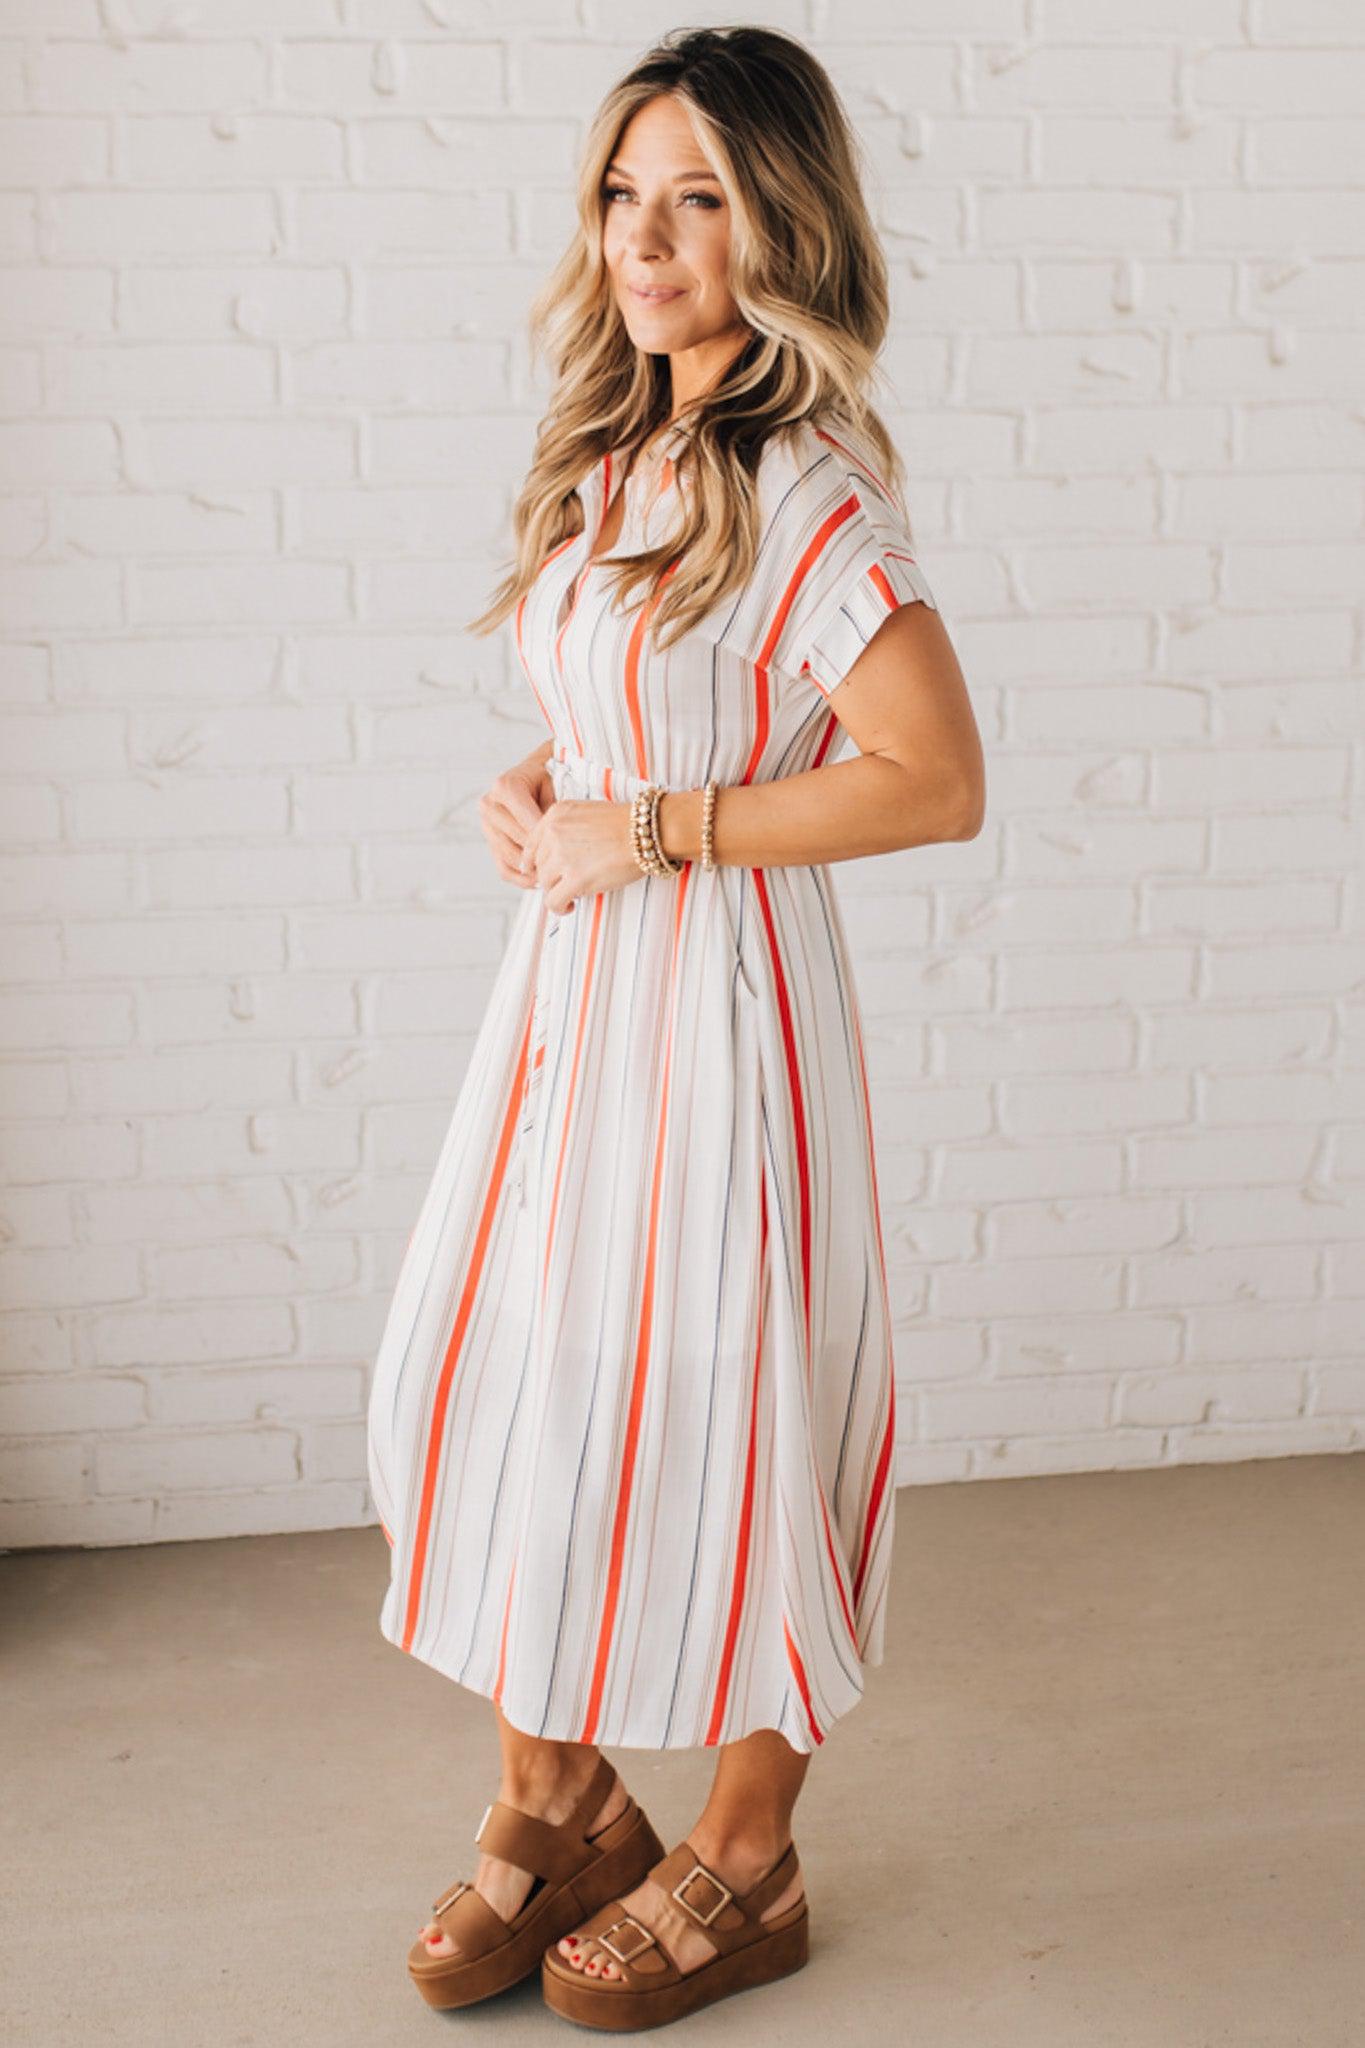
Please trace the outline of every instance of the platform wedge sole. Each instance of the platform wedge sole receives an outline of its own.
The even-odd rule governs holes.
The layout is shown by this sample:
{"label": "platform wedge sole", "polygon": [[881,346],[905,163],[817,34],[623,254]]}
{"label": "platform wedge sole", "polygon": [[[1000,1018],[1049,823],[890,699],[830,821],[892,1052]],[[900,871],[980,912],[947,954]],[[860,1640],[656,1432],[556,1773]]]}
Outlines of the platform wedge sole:
{"label": "platform wedge sole", "polygon": [[[716,1950],[711,1960],[681,1972],[667,1941],[626,1909],[620,1895],[602,1907],[581,1930],[581,1939],[595,1941],[612,1958],[617,1973],[613,1978],[589,1977],[551,1945],[542,1957],[542,1995],[550,2011],[577,2024],[605,2031],[634,2031],[664,2025],[740,1991],[773,1982],[802,1968],[809,1958],[809,1905],[804,1893],[791,1907],[766,1921],[761,1917],[796,1877],[798,1866],[792,1845],[748,1893],[736,1893],[697,1859],[691,1843],[686,1841],[650,1869],[647,1879],[695,1920]],[[711,1896],[695,1896],[698,1884],[708,1888]]]}
{"label": "platform wedge sole", "polygon": [[[548,1824],[502,1809],[515,1817],[491,1840],[480,1830],[485,1849],[543,1877],[515,1917],[505,1923],[470,1885],[461,1880],[434,1908],[451,1939],[479,1945],[478,1952],[433,1956],[420,1939],[408,1952],[408,1973],[425,2003],[442,2011],[469,2005],[494,1995],[534,1973],[545,1951],[619,1893],[633,1889],[663,1854],[663,1846],[644,1811],[632,1797],[620,1815],[586,1843],[590,1859],[565,1876],[536,1871],[526,1859],[536,1857],[536,1832],[554,1833]],[[520,1853],[510,1855],[512,1830],[526,1820]],[[563,1851],[544,1853],[542,1836],[541,1863],[563,1862]],[[606,1793],[594,1792],[599,1808]]]}

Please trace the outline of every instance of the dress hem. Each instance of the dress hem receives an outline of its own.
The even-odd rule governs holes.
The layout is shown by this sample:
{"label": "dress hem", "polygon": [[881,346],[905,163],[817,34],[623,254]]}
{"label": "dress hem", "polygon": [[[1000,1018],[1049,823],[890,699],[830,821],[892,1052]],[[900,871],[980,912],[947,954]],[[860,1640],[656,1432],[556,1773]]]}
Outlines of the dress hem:
{"label": "dress hem", "polygon": [[[767,1729],[780,1734],[797,1754],[810,1755],[822,1748],[832,1729],[852,1712],[866,1696],[861,1688],[850,1696],[846,1704],[818,1724],[807,1714],[807,1723],[815,1729],[815,1740],[808,1743],[795,1743],[787,1729],[770,1720],[757,1721],[737,1729],[729,1729],[713,1741],[688,1736],[665,1742],[635,1739],[615,1731],[610,1724],[604,1725],[592,1740],[595,1747],[634,1749],[659,1753],[680,1749],[716,1749]],[[447,1679],[493,1702],[496,1697],[491,1688],[450,1670],[415,1647],[407,1649],[381,1623],[379,1631],[384,1640]],[[526,1728],[508,1709],[503,1699],[496,1700],[507,1722],[521,1734],[544,1741],[577,1742],[583,1740],[576,1728],[549,1725],[536,1729]],[[860,1659],[863,1671],[879,1667],[885,1659],[881,1652]]]}

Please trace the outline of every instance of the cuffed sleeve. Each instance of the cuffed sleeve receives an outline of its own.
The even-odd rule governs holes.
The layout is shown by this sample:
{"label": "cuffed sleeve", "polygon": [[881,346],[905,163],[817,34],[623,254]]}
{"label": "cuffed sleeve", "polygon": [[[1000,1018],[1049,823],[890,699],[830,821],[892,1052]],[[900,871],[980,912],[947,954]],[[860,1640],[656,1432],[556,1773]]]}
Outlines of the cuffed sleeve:
{"label": "cuffed sleeve", "polygon": [[762,668],[775,669],[789,679],[806,679],[827,696],[842,682],[888,615],[904,603],[921,602],[938,609],[927,579],[919,566],[905,522],[862,443],[846,431],[804,424],[793,434],[768,443],[759,463],[760,543],[752,581],[722,626],[721,637]]}

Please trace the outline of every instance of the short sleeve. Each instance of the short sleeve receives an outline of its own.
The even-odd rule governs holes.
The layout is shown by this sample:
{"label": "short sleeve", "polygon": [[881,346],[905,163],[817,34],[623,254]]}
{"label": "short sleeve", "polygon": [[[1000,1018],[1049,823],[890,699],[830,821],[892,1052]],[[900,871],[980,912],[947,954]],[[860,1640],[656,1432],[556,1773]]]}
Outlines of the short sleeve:
{"label": "short sleeve", "polygon": [[938,609],[900,512],[862,441],[839,427],[803,423],[795,434],[774,439],[763,450],[757,475],[760,515],[759,546],[752,581],[722,626],[719,637],[761,667],[811,682],[826,696],[842,682],[888,615],[902,605],[918,601]]}

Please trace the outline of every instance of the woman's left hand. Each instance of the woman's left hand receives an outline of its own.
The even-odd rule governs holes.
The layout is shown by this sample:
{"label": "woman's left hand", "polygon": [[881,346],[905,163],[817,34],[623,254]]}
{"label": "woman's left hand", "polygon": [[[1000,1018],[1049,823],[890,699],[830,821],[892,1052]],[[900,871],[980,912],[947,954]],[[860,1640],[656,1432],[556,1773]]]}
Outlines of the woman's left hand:
{"label": "woman's left hand", "polygon": [[604,892],[644,878],[633,853],[630,803],[593,799],[558,799],[549,805],[526,839],[521,865],[544,893],[547,907],[558,914],[570,910],[578,897]]}

